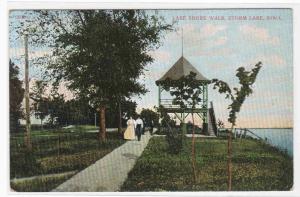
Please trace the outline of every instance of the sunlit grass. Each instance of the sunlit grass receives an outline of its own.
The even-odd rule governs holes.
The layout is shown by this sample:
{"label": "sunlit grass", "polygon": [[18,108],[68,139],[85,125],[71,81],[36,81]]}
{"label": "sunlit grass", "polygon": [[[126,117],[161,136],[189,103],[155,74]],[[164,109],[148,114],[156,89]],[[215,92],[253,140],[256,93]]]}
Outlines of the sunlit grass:
{"label": "sunlit grass", "polygon": [[[122,191],[227,191],[227,139],[209,139],[197,138],[196,143],[196,149],[197,171],[198,180],[196,184],[193,181],[191,159],[191,138],[187,139],[184,146],[184,150],[177,155],[168,153],[167,144],[164,137],[153,137],[147,147],[131,172],[127,180],[122,187]],[[293,184],[293,165],[292,158],[272,147],[255,140],[247,139],[233,140],[233,173],[232,190],[237,191],[255,191],[278,190],[290,190]]]}

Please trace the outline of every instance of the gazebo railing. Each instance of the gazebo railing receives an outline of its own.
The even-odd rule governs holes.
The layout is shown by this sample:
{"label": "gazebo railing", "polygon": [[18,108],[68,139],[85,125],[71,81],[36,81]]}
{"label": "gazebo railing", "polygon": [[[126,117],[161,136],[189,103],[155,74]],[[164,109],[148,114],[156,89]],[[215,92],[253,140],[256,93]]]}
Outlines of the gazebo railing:
{"label": "gazebo railing", "polygon": [[[160,105],[161,105],[165,108],[173,108],[171,109],[175,108],[173,109],[181,108],[181,106],[179,105],[173,104],[173,99],[161,99],[160,101]],[[203,108],[203,106],[201,105],[196,105],[195,108]],[[192,108],[192,105],[187,105],[187,108]]]}

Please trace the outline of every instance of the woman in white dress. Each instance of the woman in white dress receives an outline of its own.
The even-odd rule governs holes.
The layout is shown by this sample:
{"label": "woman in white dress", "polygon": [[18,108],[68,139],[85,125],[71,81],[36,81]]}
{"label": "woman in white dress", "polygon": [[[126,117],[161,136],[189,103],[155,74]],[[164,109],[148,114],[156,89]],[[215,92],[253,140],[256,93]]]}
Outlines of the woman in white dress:
{"label": "woman in white dress", "polygon": [[133,120],[131,116],[130,118],[127,122],[127,128],[124,133],[124,139],[129,140],[135,139],[135,123],[134,118]]}

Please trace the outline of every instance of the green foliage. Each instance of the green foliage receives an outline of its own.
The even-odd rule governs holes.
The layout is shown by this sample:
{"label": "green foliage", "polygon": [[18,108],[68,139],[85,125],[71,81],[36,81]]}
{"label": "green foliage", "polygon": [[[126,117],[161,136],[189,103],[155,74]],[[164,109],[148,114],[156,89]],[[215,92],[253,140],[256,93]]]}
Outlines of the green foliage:
{"label": "green foliage", "polygon": [[184,135],[180,132],[167,132],[166,135],[166,140],[168,144],[168,151],[172,154],[179,154],[183,147],[184,139],[185,139],[185,135]]}
{"label": "green foliage", "polygon": [[178,105],[182,108],[186,108],[191,105],[191,108],[195,108],[196,105],[200,102],[201,102],[200,94],[202,93],[201,88],[198,87],[202,84],[202,83],[194,78],[196,77],[196,73],[192,72],[190,72],[190,74],[186,76],[181,77],[179,80],[170,80],[168,77],[165,81],[159,82],[163,89],[170,92],[171,96],[174,96],[173,103],[174,105]]}
{"label": "green foliage", "polygon": [[153,61],[152,57],[147,53],[151,50],[159,46],[161,34],[170,29],[170,25],[164,23],[162,19],[156,16],[147,16],[144,11],[136,10],[70,10],[66,11],[49,10],[38,12],[40,17],[40,25],[49,31],[54,44],[53,58],[47,68],[52,72],[48,73],[57,81],[63,80],[68,82],[68,87],[80,97],[84,97],[88,98],[90,104],[95,108],[106,105],[111,102],[119,102],[133,94],[144,94],[146,91],[144,86],[138,80],[143,71],[146,64]]}
{"label": "green foliage", "polygon": [[57,124],[60,125],[73,125],[90,124],[94,124],[94,113],[96,112],[91,106],[87,105],[87,100],[83,98],[76,98],[71,100],[65,101],[64,101],[58,97],[53,100],[52,112]]}
{"label": "green foliage", "polygon": [[217,125],[218,129],[223,129],[225,127],[224,122],[219,119],[218,118]]}
{"label": "green foliage", "polygon": [[184,137],[185,137],[180,130],[178,130],[174,127],[176,127],[175,121],[170,119],[170,116],[163,110],[163,106],[160,106],[161,115],[162,119],[162,125],[160,125],[164,127],[160,127],[159,132],[160,133],[166,134],[166,136],[165,138],[168,144],[168,149],[169,153],[175,154],[179,154],[183,147]]}
{"label": "green foliage", "polygon": [[[95,112],[98,119],[98,114],[95,109],[88,105],[88,99],[83,97],[75,98],[65,101],[64,95],[58,93],[58,87],[52,87],[51,94],[47,96],[43,96],[44,89],[43,91],[38,85],[44,81],[37,81],[36,85],[33,89],[31,97],[34,101],[33,105],[33,109],[37,118],[44,119],[49,114],[49,118],[46,127],[57,127],[67,125],[75,125],[90,124],[94,124],[95,116]],[[118,116],[118,108],[117,103],[111,101],[108,105],[106,112],[106,116],[110,117],[106,122],[107,127],[114,127],[118,124],[117,120]],[[124,125],[126,124],[125,118],[130,114],[135,114],[136,107],[136,103],[127,99],[122,102],[122,114]],[[98,124],[98,120],[96,123]]]}
{"label": "green foliage", "polygon": [[45,173],[49,174],[52,173],[57,173],[57,171],[64,172],[75,170],[81,170],[87,167],[104,156],[111,151],[109,148],[102,148],[103,150],[99,149],[98,151],[94,145],[95,150],[88,150],[85,152],[79,151],[81,152],[76,153],[72,150],[73,151],[69,152],[70,149],[61,149],[62,151],[62,155],[60,156],[55,156],[45,157],[39,160],[41,166],[41,170]]}
{"label": "green foliage", "polygon": [[159,123],[159,114],[156,112],[150,109],[142,109],[141,113],[140,114],[141,118],[146,122],[144,123],[146,126],[150,126],[151,125],[157,127]]}
{"label": "green foliage", "polygon": [[230,109],[228,121],[234,126],[236,122],[236,115],[240,110],[242,105],[246,98],[247,97],[253,92],[252,87],[261,68],[262,64],[261,62],[258,62],[251,71],[246,71],[244,67],[239,67],[237,70],[236,76],[237,76],[239,80],[240,88],[233,88],[233,92],[232,90],[227,83],[221,80],[215,79],[212,80],[213,85],[214,83],[213,89],[214,89],[218,88],[219,93],[224,94],[222,93],[226,94],[226,98],[228,98],[233,102],[229,105],[228,109]]}
{"label": "green foliage", "polygon": [[[155,137],[150,140],[148,145],[139,159],[120,190],[123,191],[227,191],[227,165],[227,153],[226,149],[228,140],[224,139],[209,138],[205,140],[197,138],[196,143],[196,154],[199,182],[196,184],[190,179],[192,172],[189,155],[191,144],[191,139],[187,138],[182,151],[178,154],[169,154],[168,149],[168,145],[163,137]],[[266,144],[256,140],[248,139],[241,141],[237,140],[233,142],[233,180],[232,191],[281,191],[291,190],[293,183],[293,162],[291,158]]]}
{"label": "green foliage", "polygon": [[22,82],[18,77],[19,73],[19,69],[17,65],[15,65],[10,59],[9,66],[9,103],[10,123],[10,131],[13,132],[17,132],[19,129],[19,120],[23,117],[22,108],[21,108],[24,95],[24,90],[22,87]]}
{"label": "green foliage", "polygon": [[[122,100],[121,103],[122,108],[121,113],[122,127],[126,127],[127,125],[127,120],[131,117],[135,117],[136,115],[136,111],[137,103],[134,101],[127,99],[126,100]],[[109,128],[113,128],[117,127],[119,119],[118,103],[116,102],[111,102],[108,106],[106,110],[106,117],[110,117],[107,119],[106,120],[106,126]]]}
{"label": "green foliage", "polygon": [[26,150],[24,146],[21,150],[18,150],[18,158],[15,158],[15,154],[13,153],[10,154],[10,177],[18,177],[26,174],[28,176],[33,176],[40,173],[41,166],[40,165],[37,161],[37,159],[36,155],[31,152]]}
{"label": "green foliage", "polygon": [[45,93],[46,81],[37,81],[32,91],[31,98],[33,101],[34,99],[33,108],[36,117],[42,120],[47,116],[49,116],[48,121],[46,126],[51,126],[51,127],[68,125],[89,124],[94,124],[94,116],[95,110],[89,106],[86,98],[75,98],[66,101],[64,95],[58,92],[58,86],[53,86],[50,94],[46,96]]}
{"label": "green foliage", "polygon": [[187,134],[192,134],[193,132],[193,128],[194,130],[194,132],[198,134],[200,134],[202,132],[202,128],[198,127],[200,126],[195,125],[190,121],[189,120],[186,124],[187,132]]}
{"label": "green foliage", "polygon": [[246,71],[244,67],[237,68],[237,72],[236,76],[238,77],[240,86],[239,88],[235,87],[233,88],[233,92],[227,83],[221,80],[215,79],[212,80],[212,83],[214,83],[213,89],[219,88],[218,89],[219,93],[224,94],[222,93],[226,94],[226,98],[227,100],[229,98],[232,102],[228,107],[229,110],[230,108],[228,120],[231,124],[231,130],[229,131],[228,140],[228,173],[227,171],[228,177],[228,189],[230,192],[232,185],[232,169],[231,165],[232,155],[232,150],[231,141],[232,130],[236,123],[237,116],[236,115],[240,110],[242,105],[247,97],[253,92],[252,87],[256,79],[257,75],[260,70],[262,62],[258,62],[251,71]]}
{"label": "green foliage", "polygon": [[175,120],[171,118],[169,114],[165,113],[161,105],[159,110],[161,113],[161,119],[162,117],[161,121],[160,128],[168,128],[170,126],[172,128],[174,128],[176,126],[176,122]]}
{"label": "green foliage", "polygon": [[65,113],[69,112],[65,109],[65,102],[64,95],[58,93],[58,88],[53,88],[51,92],[51,97],[48,102],[48,109],[50,118],[49,119],[49,124],[54,125],[63,125],[63,123],[62,119],[66,118]]}
{"label": "green foliage", "polygon": [[41,123],[49,113],[49,105],[48,107],[49,100],[50,99],[45,96],[45,92],[47,85],[47,83],[46,82],[41,80],[37,80],[34,85],[30,93],[30,98],[34,101],[33,103],[33,107],[34,113],[36,118],[41,119]]}

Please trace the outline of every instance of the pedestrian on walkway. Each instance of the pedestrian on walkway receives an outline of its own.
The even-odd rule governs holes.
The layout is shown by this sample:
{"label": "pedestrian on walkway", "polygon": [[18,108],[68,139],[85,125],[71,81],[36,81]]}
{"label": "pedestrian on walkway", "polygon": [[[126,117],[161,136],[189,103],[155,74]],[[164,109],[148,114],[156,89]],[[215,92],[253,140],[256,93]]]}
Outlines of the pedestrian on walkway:
{"label": "pedestrian on walkway", "polygon": [[140,141],[142,132],[142,130],[144,126],[142,119],[141,119],[139,115],[136,121],[135,120],[136,128],[136,134],[138,138],[138,141]]}
{"label": "pedestrian on walkway", "polygon": [[153,119],[152,121],[151,119],[150,123],[149,127],[150,125],[150,134],[153,135],[154,123]]}
{"label": "pedestrian on walkway", "polygon": [[133,140],[135,137],[135,122],[133,118],[131,116],[130,118],[127,122],[127,128],[124,133],[124,139],[129,140]]}
{"label": "pedestrian on walkway", "polygon": [[144,118],[142,118],[143,124],[144,122],[142,130],[142,135],[146,134],[145,133],[146,122]]}

